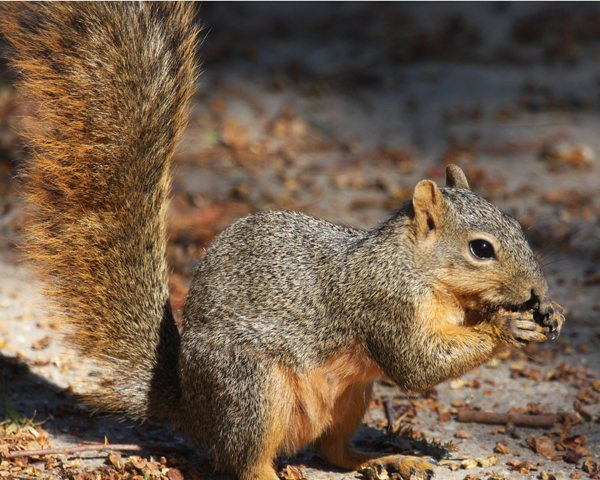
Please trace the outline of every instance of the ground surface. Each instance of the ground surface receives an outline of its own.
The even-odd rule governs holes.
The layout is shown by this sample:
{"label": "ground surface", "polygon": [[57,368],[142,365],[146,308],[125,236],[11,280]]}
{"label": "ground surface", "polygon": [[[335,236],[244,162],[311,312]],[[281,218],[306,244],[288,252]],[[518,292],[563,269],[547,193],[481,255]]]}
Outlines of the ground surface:
{"label": "ground surface", "polygon": [[[202,50],[205,67],[188,130],[177,157],[169,228],[172,302],[180,310],[193,266],[216,235],[239,217],[268,208],[301,210],[337,222],[367,227],[374,226],[410,197],[415,184],[425,177],[442,183],[445,163],[456,163],[464,167],[473,189],[522,221],[535,248],[542,253],[551,296],[567,309],[567,321],[559,341],[508,352],[457,381],[440,385],[428,396],[407,396],[383,382],[356,440],[361,448],[401,452],[419,448],[419,443],[383,435],[386,422],[381,401],[391,398],[395,423],[412,427],[413,437],[454,444],[437,470],[438,479],[572,477],[597,478],[593,463],[600,460],[600,172],[595,157],[600,150],[600,5],[596,4],[442,4],[204,4],[202,18],[211,32]],[[9,477],[125,478],[143,472],[151,478],[210,478],[213,464],[201,453],[173,453],[173,447],[188,447],[186,440],[154,425],[142,426],[97,415],[73,399],[72,391],[81,392],[86,379],[100,374],[60,343],[60,327],[40,307],[34,284],[14,247],[23,219],[14,167],[23,159],[13,128],[28,108],[16,102],[10,76],[3,69],[0,96],[0,360],[8,421],[12,407],[35,423],[16,432],[9,422],[0,427],[0,453],[12,448],[63,447],[89,442],[163,444],[171,449],[131,461],[100,453],[1,462],[0,476]],[[455,413],[464,406],[498,413],[564,414],[554,427],[538,428],[459,423]],[[278,459],[283,478],[348,478],[360,475],[331,469],[315,451],[308,449],[294,459]]]}

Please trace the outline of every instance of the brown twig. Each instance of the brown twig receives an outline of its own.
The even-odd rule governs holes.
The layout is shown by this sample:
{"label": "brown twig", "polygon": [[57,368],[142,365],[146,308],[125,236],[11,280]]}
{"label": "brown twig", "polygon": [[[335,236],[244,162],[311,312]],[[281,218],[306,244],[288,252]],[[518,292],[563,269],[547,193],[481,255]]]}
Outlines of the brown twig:
{"label": "brown twig", "polygon": [[69,454],[90,451],[150,451],[165,451],[183,453],[187,453],[191,452],[188,448],[160,446],[147,446],[131,444],[95,444],[91,445],[83,445],[72,447],[56,448],[33,450],[12,451],[5,455],[0,455],[4,458],[12,458],[30,456],[38,456],[64,454]]}
{"label": "brown twig", "polygon": [[383,398],[383,403],[385,415],[388,422],[387,428],[387,432],[389,433],[393,431],[394,423],[392,404],[392,398],[391,396],[387,396]]}
{"label": "brown twig", "polygon": [[536,415],[514,414],[503,414],[491,412],[484,412],[467,409],[463,409],[458,411],[458,420],[464,422],[486,423],[495,424],[506,424],[511,423],[515,425],[538,427],[542,427],[553,426],[560,419],[559,415]]}

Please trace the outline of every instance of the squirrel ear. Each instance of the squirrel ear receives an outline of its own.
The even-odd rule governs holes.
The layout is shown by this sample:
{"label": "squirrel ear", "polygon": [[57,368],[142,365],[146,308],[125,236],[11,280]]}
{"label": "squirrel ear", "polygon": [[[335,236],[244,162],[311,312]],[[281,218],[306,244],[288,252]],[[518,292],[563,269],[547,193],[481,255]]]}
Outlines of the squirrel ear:
{"label": "squirrel ear", "polygon": [[460,167],[451,164],[446,167],[446,186],[452,188],[452,187],[461,189],[470,190],[469,184],[464,173]]}
{"label": "squirrel ear", "polygon": [[438,228],[444,217],[447,207],[446,201],[443,196],[440,190],[435,183],[429,180],[423,180],[416,185],[412,201],[414,212],[414,219],[418,234],[425,236],[434,231]]}

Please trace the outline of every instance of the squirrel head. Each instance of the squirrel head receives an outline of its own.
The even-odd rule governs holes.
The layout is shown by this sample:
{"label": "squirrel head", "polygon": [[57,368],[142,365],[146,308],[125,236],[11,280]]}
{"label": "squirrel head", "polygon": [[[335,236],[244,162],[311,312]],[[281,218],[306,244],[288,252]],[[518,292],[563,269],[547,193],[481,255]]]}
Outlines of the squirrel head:
{"label": "squirrel head", "polygon": [[408,213],[410,230],[415,246],[415,258],[420,270],[426,272],[433,284],[453,294],[465,308],[481,308],[481,305],[514,307],[519,306],[544,294],[548,287],[540,266],[525,238],[520,224],[511,216],[502,212],[480,196],[471,191],[463,171],[455,165],[449,165],[446,170],[446,188],[439,188],[433,181],[423,180],[415,188],[411,209],[409,204]]}

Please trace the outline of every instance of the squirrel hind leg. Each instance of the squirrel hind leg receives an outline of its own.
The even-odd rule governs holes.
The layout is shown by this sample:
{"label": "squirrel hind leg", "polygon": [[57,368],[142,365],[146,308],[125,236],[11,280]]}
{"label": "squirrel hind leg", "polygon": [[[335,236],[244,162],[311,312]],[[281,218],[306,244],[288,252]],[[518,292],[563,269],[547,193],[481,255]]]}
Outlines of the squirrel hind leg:
{"label": "squirrel hind leg", "polygon": [[363,452],[355,449],[349,437],[342,437],[335,431],[319,439],[315,445],[331,464],[345,469],[362,471],[367,478],[378,478],[381,474],[381,470],[385,469],[390,473],[396,473],[405,480],[430,480],[434,475],[434,464],[421,457],[402,455],[393,455],[377,452]]}
{"label": "squirrel hind leg", "polygon": [[336,417],[331,427],[315,442],[315,446],[327,459],[333,465],[343,468],[353,470],[372,458],[369,454],[356,450],[351,441],[351,437],[360,424],[371,400],[373,384],[369,382],[364,384],[355,384],[349,387],[337,401],[335,411]]}
{"label": "squirrel hind leg", "polygon": [[375,469],[375,477],[377,469],[384,469],[397,473],[404,479],[420,479],[429,480],[434,474],[434,465],[420,457],[400,455],[391,455],[374,452],[363,452],[354,448],[350,437],[358,427],[370,402],[372,394],[372,382],[352,385],[337,402],[337,416],[332,427],[315,442],[315,446],[327,459],[330,463],[341,468],[352,470]]}
{"label": "squirrel hind leg", "polygon": [[[358,470],[363,472],[367,478],[378,478],[381,474],[381,470],[385,469],[390,473],[396,473],[405,480],[429,480],[435,475],[433,463],[421,457],[397,454],[398,455],[390,455],[382,453],[372,452],[363,452],[355,449],[349,440],[341,444],[337,444],[334,449],[335,453],[331,457],[331,452],[321,446],[320,450],[328,459],[333,464],[341,468],[352,470]],[[333,447],[330,443],[327,447]],[[372,469],[372,473],[368,472]]]}

